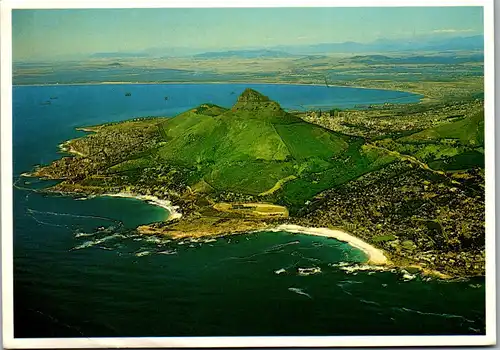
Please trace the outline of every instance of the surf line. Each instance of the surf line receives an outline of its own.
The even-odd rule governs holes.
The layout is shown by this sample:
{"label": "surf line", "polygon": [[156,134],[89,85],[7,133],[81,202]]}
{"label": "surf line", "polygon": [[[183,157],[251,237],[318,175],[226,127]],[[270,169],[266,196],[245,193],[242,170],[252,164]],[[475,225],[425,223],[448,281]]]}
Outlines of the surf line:
{"label": "surf line", "polygon": [[354,247],[363,251],[368,257],[368,263],[375,265],[390,265],[390,262],[382,250],[379,249],[352,235],[340,230],[325,228],[306,227],[289,224],[283,224],[285,225],[280,225],[273,228],[266,228],[266,231],[270,231],[274,232],[283,231],[300,234],[305,234],[333,238],[340,241],[345,242]]}
{"label": "surf line", "polygon": [[135,194],[128,192],[118,192],[120,193],[103,194],[99,196],[110,197],[130,198],[139,200],[144,201],[150,204],[158,206],[165,209],[169,212],[168,221],[180,218],[183,214],[178,211],[179,207],[174,205],[168,200],[163,200],[157,197],[150,195],[143,195]]}

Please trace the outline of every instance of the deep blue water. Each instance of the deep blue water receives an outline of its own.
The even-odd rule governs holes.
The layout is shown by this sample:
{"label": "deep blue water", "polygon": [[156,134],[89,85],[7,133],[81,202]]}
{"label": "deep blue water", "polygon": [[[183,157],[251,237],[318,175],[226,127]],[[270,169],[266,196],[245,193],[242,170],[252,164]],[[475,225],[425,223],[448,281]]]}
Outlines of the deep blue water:
{"label": "deep blue water", "polygon": [[[331,239],[278,232],[265,232],[222,238],[212,241],[173,241],[137,235],[133,229],[138,225],[165,219],[169,214],[162,209],[136,200],[104,197],[81,200],[70,197],[43,195],[30,190],[46,185],[38,180],[18,177],[35,165],[47,163],[61,156],[57,151],[57,144],[79,135],[74,127],[126,119],[137,116],[172,115],[207,101],[229,107],[245,87],[252,87],[278,101],[286,108],[318,106],[339,107],[406,99],[415,101],[419,97],[397,92],[300,86],[225,84],[187,85],[121,85],[14,87],[13,116],[14,174],[14,302],[16,337],[250,335],[482,334],[485,329],[485,286],[482,278],[456,282],[404,278],[402,272],[363,270],[364,254],[344,243]],[[321,273],[304,276],[298,268],[319,268]],[[52,97],[51,104],[42,104]]]}

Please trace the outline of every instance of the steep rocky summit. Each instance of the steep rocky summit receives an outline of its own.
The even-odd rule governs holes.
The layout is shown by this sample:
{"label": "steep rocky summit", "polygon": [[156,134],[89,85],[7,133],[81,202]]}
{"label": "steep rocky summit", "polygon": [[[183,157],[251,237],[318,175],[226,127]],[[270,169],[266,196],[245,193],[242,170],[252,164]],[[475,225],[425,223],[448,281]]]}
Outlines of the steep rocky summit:
{"label": "steep rocky summit", "polygon": [[276,115],[282,115],[286,114],[286,113],[277,102],[271,100],[266,96],[252,89],[248,88],[238,97],[237,101],[232,108],[233,112],[241,111],[245,111],[249,112],[254,111],[261,111],[265,110],[270,113]]}

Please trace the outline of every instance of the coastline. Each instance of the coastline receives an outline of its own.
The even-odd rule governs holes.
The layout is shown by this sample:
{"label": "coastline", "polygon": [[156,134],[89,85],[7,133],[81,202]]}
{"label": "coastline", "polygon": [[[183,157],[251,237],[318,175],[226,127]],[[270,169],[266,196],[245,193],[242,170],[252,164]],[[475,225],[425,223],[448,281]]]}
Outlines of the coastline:
{"label": "coastline", "polygon": [[[209,237],[222,237],[234,234],[238,235],[265,231],[276,232],[282,231],[297,234],[312,235],[335,239],[339,241],[345,242],[353,247],[362,251],[367,255],[368,259],[364,264],[369,265],[391,267],[418,271],[423,275],[445,280],[452,280],[461,276],[451,275],[413,263],[404,262],[397,259],[393,260],[381,249],[377,248],[357,237],[342,230],[323,227],[308,227],[292,224],[271,224],[263,220],[235,219],[207,218],[208,222],[200,218],[193,220],[180,220],[183,216],[178,206],[174,206],[169,200],[163,200],[155,196],[135,194],[127,192],[94,194],[90,196],[130,198],[143,201],[151,205],[158,206],[165,209],[169,212],[168,218],[161,222],[172,223],[166,227],[159,227],[154,224],[141,225],[137,227],[139,233],[147,235],[167,235],[173,239]],[[62,194],[67,194],[72,192],[58,192]]]}
{"label": "coastline", "polygon": [[99,196],[110,197],[130,198],[139,200],[144,201],[148,203],[166,209],[169,213],[169,218],[165,221],[170,221],[178,219],[182,217],[182,213],[178,211],[179,207],[174,205],[168,200],[163,200],[157,197],[150,195],[141,195],[135,194],[128,192],[120,192],[118,193],[108,193],[99,195]]}
{"label": "coastline", "polygon": [[398,263],[390,260],[382,249],[377,248],[357,237],[344,231],[337,229],[332,229],[323,227],[319,228],[315,227],[307,227],[291,224],[284,224],[273,228],[265,229],[273,232],[282,231],[300,234],[305,234],[332,238],[347,243],[353,247],[363,251],[368,257],[366,264],[370,265],[385,266],[395,266],[404,269],[417,269],[422,275],[437,278],[444,280],[452,280],[454,277],[436,270],[431,269],[415,264]]}
{"label": "coastline", "polygon": [[79,127],[75,128],[75,130],[89,133],[93,132],[94,133],[98,131],[94,129],[96,128],[91,126],[89,127]]}
{"label": "coastline", "polygon": [[313,86],[323,86],[332,87],[349,88],[373,90],[379,90],[400,92],[412,94],[417,96],[420,98],[418,103],[422,102],[429,97],[419,93],[406,90],[398,90],[381,87],[376,88],[353,85],[344,85],[319,83],[289,82],[274,82],[252,81],[215,81],[209,82],[202,81],[198,82],[192,81],[183,81],[175,82],[177,81],[161,82],[134,82],[119,81],[115,82],[95,82],[73,83],[60,83],[38,84],[12,84],[13,87],[20,87],[27,86],[25,87],[62,86],[81,86],[104,85],[180,85],[212,84],[254,84],[277,85],[284,85]]}
{"label": "coastline", "polygon": [[73,140],[68,140],[59,145],[59,149],[64,152],[67,153],[77,155],[83,157],[85,157],[85,154],[81,153],[82,152],[77,151],[71,147],[71,141]]}
{"label": "coastline", "polygon": [[285,224],[269,229],[269,231],[277,232],[278,231],[283,231],[300,234],[305,234],[333,238],[340,241],[348,243],[349,245],[362,251],[368,256],[368,264],[377,265],[390,265],[392,264],[386,256],[383,251],[348,233],[337,229],[307,227],[290,224]]}

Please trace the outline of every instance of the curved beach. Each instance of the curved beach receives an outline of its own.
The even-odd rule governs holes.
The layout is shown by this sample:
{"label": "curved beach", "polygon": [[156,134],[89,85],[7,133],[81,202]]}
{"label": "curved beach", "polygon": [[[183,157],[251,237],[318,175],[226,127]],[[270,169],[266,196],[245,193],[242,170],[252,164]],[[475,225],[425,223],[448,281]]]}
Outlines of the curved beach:
{"label": "curved beach", "polygon": [[284,224],[268,230],[273,231],[286,231],[288,232],[304,234],[320,236],[337,239],[337,240],[345,242],[352,246],[365,252],[369,258],[368,263],[376,265],[387,265],[391,263],[384,254],[383,251],[373,246],[358,238],[343,231],[325,228],[306,227],[288,224]]}
{"label": "curved beach", "polygon": [[134,194],[127,192],[118,192],[120,193],[107,194],[101,195],[103,196],[112,197],[131,198],[140,200],[145,201],[153,205],[161,207],[165,209],[169,212],[168,220],[173,220],[182,217],[182,214],[178,211],[179,207],[174,205],[168,200],[163,200],[151,195],[142,195]]}

